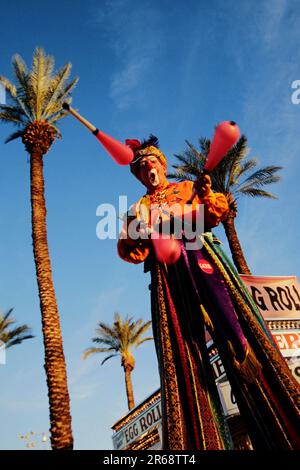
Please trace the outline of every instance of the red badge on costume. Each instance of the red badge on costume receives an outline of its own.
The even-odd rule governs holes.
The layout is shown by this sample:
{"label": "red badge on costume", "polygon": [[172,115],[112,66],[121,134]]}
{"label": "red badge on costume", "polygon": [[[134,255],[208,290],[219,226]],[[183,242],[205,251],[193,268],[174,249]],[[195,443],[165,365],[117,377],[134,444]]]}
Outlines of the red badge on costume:
{"label": "red badge on costume", "polygon": [[213,267],[207,260],[203,259],[199,259],[198,262],[198,264],[201,270],[206,273],[208,274],[212,274],[214,272],[214,268]]}

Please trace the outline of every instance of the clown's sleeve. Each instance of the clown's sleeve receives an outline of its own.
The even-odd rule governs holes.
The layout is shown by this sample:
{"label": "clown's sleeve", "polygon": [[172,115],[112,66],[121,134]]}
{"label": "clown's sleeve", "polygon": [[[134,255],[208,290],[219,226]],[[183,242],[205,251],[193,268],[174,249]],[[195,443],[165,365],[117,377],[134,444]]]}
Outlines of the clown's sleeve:
{"label": "clown's sleeve", "polygon": [[[204,222],[206,230],[217,226],[221,221],[225,220],[228,214],[229,210],[227,199],[225,195],[221,193],[216,193],[209,189],[208,194],[204,196],[200,199],[197,194],[195,196],[193,200],[193,208],[197,208],[197,204],[204,204]],[[186,181],[183,183],[181,183],[184,193],[183,194],[185,200],[189,200],[192,194],[193,188],[193,181]]]}
{"label": "clown's sleeve", "polygon": [[124,260],[130,263],[137,264],[145,261],[145,260],[149,254],[149,240],[143,240],[139,239],[135,240],[129,237],[128,230],[129,223],[135,220],[135,217],[127,217],[127,219],[124,223],[119,238],[117,245],[118,255]]}
{"label": "clown's sleeve", "polygon": [[227,199],[225,195],[221,193],[214,193],[211,189],[208,194],[201,198],[201,203],[204,204],[204,218],[205,226],[207,229],[215,227],[222,221],[225,220],[228,214],[229,210]]}

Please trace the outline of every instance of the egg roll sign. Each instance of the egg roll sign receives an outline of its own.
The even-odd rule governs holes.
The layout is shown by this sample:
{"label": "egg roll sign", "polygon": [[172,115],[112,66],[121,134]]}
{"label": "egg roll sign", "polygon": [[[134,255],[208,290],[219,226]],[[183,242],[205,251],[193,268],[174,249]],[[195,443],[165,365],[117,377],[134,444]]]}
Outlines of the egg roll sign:
{"label": "egg roll sign", "polygon": [[270,277],[262,276],[257,276],[239,275],[248,289],[252,297],[266,320],[293,319],[300,319],[300,285],[296,276],[274,276]]}

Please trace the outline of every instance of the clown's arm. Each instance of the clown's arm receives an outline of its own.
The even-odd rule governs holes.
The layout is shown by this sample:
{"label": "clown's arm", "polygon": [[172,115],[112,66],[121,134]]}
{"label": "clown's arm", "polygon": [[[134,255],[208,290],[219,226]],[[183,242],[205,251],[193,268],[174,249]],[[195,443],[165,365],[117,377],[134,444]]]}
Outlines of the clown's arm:
{"label": "clown's arm", "polygon": [[195,202],[199,204],[204,204],[204,211],[205,229],[209,229],[215,227],[228,216],[229,208],[226,196],[221,193],[216,193],[212,191],[211,186],[211,180],[209,175],[203,175],[196,179],[194,184],[191,183],[191,189],[194,188],[196,192]]}

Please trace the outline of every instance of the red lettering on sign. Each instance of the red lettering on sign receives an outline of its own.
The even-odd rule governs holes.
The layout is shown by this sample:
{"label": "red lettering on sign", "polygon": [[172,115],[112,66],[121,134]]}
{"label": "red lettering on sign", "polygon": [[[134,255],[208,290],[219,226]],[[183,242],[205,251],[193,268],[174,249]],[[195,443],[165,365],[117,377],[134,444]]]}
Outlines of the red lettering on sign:
{"label": "red lettering on sign", "polygon": [[300,335],[296,333],[294,333],[289,334],[285,334],[288,346],[288,349],[298,349],[300,346]]}
{"label": "red lettering on sign", "polygon": [[280,334],[275,334],[273,335],[276,343],[278,346],[280,350],[287,350],[296,349],[300,348],[300,334],[298,333],[282,333]]}

